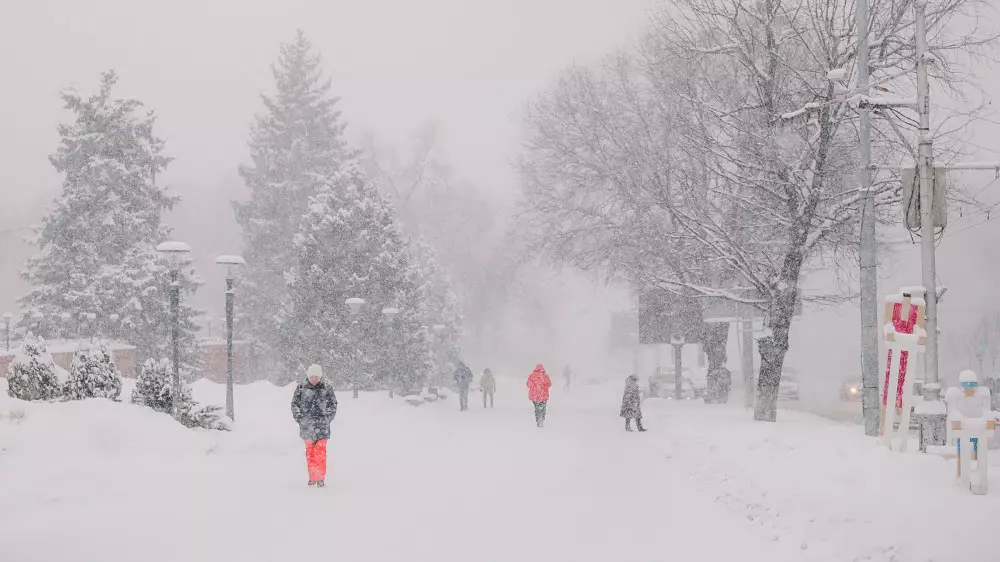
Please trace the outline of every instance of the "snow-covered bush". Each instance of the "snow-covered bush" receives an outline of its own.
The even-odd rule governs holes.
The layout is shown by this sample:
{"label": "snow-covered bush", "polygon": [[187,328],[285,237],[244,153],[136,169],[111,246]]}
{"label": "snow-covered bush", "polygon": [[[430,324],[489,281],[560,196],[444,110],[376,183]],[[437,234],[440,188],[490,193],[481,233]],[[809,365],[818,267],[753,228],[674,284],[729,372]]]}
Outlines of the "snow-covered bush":
{"label": "snow-covered bush", "polygon": [[[172,383],[171,364],[169,360],[163,359],[156,361],[149,359],[144,363],[131,396],[132,403],[149,407],[160,412],[170,412],[172,407]],[[190,400],[190,391],[187,397],[185,402]],[[182,393],[188,389],[182,386]]]}
{"label": "snow-covered bush", "polygon": [[96,345],[86,344],[79,346],[74,353],[70,371],[70,376],[64,387],[64,397],[69,400],[78,400],[90,398],[105,398],[113,400],[117,400],[121,392],[122,380],[110,350],[106,344],[102,343]]}
{"label": "snow-covered bush", "polygon": [[[173,404],[172,381],[172,363],[166,359],[155,361],[151,359],[145,362],[131,397],[132,403],[149,407],[159,412],[171,413]],[[180,423],[186,426],[226,431],[230,429],[221,419],[221,408],[217,406],[202,405],[193,400],[190,387],[182,383],[179,413]]]}
{"label": "snow-covered bush", "polygon": [[55,365],[51,356],[47,351],[44,339],[36,337],[29,333],[22,343],[21,349],[15,357],[9,367],[7,376],[9,396],[23,400],[48,400],[59,397],[61,393],[61,387],[55,369]]}

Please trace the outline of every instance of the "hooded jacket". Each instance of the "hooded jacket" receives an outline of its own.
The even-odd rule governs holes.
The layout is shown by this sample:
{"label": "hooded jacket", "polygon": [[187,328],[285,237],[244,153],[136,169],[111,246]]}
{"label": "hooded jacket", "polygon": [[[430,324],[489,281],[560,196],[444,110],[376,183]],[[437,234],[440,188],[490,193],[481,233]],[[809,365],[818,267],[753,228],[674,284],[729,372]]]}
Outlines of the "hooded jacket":
{"label": "hooded jacket", "polygon": [[542,365],[538,364],[532,373],[528,377],[526,385],[529,392],[529,399],[533,402],[547,402],[549,399],[549,390],[552,385],[550,378]]}
{"label": "hooded jacket", "polygon": [[461,390],[468,390],[471,385],[473,378],[473,374],[470,368],[463,362],[459,362],[454,375],[457,386]]}
{"label": "hooded jacket", "polygon": [[300,436],[303,440],[310,441],[329,439],[330,435],[330,425],[336,415],[338,404],[333,387],[325,379],[321,379],[315,386],[307,380],[303,381],[296,387],[291,404],[291,410],[293,417],[300,428]]}
{"label": "hooded jacket", "polygon": [[621,409],[620,413],[621,417],[630,418],[634,418],[641,417],[641,391],[638,382],[638,377],[635,375],[631,375],[626,380],[623,396]]}

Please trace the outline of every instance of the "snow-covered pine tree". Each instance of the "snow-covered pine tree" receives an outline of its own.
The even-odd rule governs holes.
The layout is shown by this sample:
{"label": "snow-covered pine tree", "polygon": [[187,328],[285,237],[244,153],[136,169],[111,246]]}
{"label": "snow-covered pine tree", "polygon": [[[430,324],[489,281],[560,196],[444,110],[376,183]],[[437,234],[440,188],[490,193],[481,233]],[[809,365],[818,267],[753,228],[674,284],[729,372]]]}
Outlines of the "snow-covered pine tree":
{"label": "snow-covered pine tree", "polygon": [[[349,387],[393,384],[399,390],[419,389],[429,373],[429,336],[423,320],[424,305],[416,270],[412,267],[391,206],[366,179],[357,165],[349,165],[323,182],[308,207],[294,245],[297,264],[289,271],[287,278],[291,299],[282,319],[281,332],[286,353],[284,359],[291,373],[300,373],[309,364],[315,362],[338,369],[338,385]],[[343,302],[353,297],[363,298],[367,303],[355,320]],[[384,307],[396,307],[400,312],[390,327],[381,320]]]}
{"label": "snow-covered pine tree", "polygon": [[[131,403],[149,407],[158,412],[171,413],[173,404],[172,389],[172,363],[167,359],[156,360],[150,359],[144,363],[131,396]],[[181,382],[181,402],[179,410],[180,416],[179,422],[187,427],[227,431],[230,429],[222,419],[221,407],[213,405],[202,405],[193,399],[190,386]]]}
{"label": "snow-covered pine tree", "polygon": [[[99,93],[86,98],[72,91],[63,94],[64,106],[76,116],[74,121],[57,128],[62,140],[50,163],[64,176],[61,194],[35,234],[37,253],[28,259],[23,276],[33,287],[20,301],[26,312],[20,323],[37,332],[56,333],[59,314],[70,313],[69,328],[85,325],[88,312],[96,314],[94,331],[121,338],[137,347],[140,358],[153,357],[164,344],[170,320],[167,295],[161,290],[167,286],[169,273],[163,258],[154,253],[156,245],[167,238],[171,230],[161,222],[162,213],[171,209],[180,199],[154,180],[171,161],[163,152],[165,142],[153,133],[155,118],[152,112],[137,116],[143,105],[138,100],[114,98],[111,92],[118,79],[114,72],[103,73]],[[197,312],[189,307],[182,308],[184,335],[189,341]],[[188,274],[183,281],[185,290],[193,291],[201,282]],[[120,321],[111,320],[116,313]]]}
{"label": "snow-covered pine tree", "polygon": [[105,343],[99,343],[95,345],[89,344],[81,345],[75,350],[71,366],[70,376],[64,387],[63,393],[65,398],[71,400],[78,400],[90,398],[105,398],[113,400],[117,400],[121,392],[122,384],[121,376],[115,363],[111,351]]}
{"label": "snow-covered pine tree", "polygon": [[[170,361],[166,359],[158,360],[149,359],[144,362],[131,395],[131,403],[146,406],[160,412],[170,412],[172,407],[172,367]],[[182,386],[182,391],[188,389]]]}
{"label": "snow-covered pine tree", "polygon": [[59,397],[61,393],[61,386],[55,371],[55,365],[51,355],[47,352],[45,340],[29,333],[22,342],[21,348],[9,366],[7,376],[9,396],[22,400],[48,400]]}
{"label": "snow-covered pine tree", "polygon": [[433,366],[433,386],[447,381],[450,374],[451,366],[459,355],[459,345],[462,335],[463,314],[450,278],[438,262],[435,249],[421,237],[412,243],[409,250],[415,271],[415,277],[423,297],[423,305],[422,316],[424,325],[432,328],[436,325],[444,326],[443,331],[431,333],[432,340],[431,359]]}
{"label": "snow-covered pine tree", "polygon": [[280,55],[272,70],[277,91],[273,96],[262,96],[266,111],[257,117],[251,131],[250,146],[251,164],[240,168],[240,173],[250,192],[250,200],[234,203],[235,216],[242,230],[244,244],[243,255],[248,264],[241,281],[240,315],[247,335],[261,344],[271,360],[279,358],[277,315],[288,305],[288,292],[283,275],[296,263],[291,248],[310,197],[316,193],[317,177],[328,177],[339,169],[344,161],[354,158],[343,137],[344,125],[336,105],[340,99],[330,95],[330,81],[323,76],[321,58],[300,30],[293,42],[281,45]]}

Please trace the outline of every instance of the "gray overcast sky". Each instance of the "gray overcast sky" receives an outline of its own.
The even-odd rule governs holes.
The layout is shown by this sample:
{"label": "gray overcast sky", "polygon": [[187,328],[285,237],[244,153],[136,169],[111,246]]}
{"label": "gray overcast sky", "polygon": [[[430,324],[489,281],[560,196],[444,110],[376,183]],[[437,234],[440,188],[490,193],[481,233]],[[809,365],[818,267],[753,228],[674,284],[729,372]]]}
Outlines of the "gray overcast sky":
{"label": "gray overcast sky", "polygon": [[[0,22],[0,72],[7,86],[0,91],[0,122],[10,134],[0,135],[0,230],[26,226],[37,220],[62,181],[46,160],[59,141],[54,127],[66,117],[57,94],[66,86],[93,93],[100,72],[113,67],[120,73],[119,94],[138,98],[159,114],[159,133],[167,138],[167,152],[177,158],[162,179],[185,197],[188,207],[177,213],[192,216],[226,211],[215,200],[213,210],[189,208],[211,198],[202,192],[237,183],[236,167],[247,159],[246,139],[253,114],[262,110],[259,94],[273,90],[270,66],[277,56],[279,42],[291,40],[301,27],[323,55],[326,68],[354,138],[370,130],[389,143],[406,144],[415,130],[432,119],[438,121],[446,154],[460,177],[494,192],[516,189],[509,163],[518,132],[517,113],[524,103],[567,65],[592,61],[631,41],[644,22],[647,0],[188,0],[33,0],[9,3]],[[22,234],[0,234],[0,307],[11,308],[23,288],[16,278],[24,256],[19,243]]]}
{"label": "gray overcast sky", "polygon": [[[372,130],[384,141],[404,145],[414,130],[431,119],[441,122],[445,150],[460,176],[492,191],[512,193],[517,188],[508,164],[518,133],[517,111],[568,64],[591,62],[631,40],[644,22],[649,0],[289,0],[10,0],[0,18],[0,71],[6,85],[0,92],[0,152],[0,231],[35,222],[61,181],[45,158],[57,147],[56,123],[65,118],[57,92],[68,86],[92,93],[100,71],[114,67],[121,75],[120,93],[141,99],[160,116],[159,132],[168,139],[168,152],[177,158],[164,179],[195,206],[200,192],[236,182],[236,166],[248,157],[245,145],[252,115],[262,109],[258,94],[272,90],[269,66],[276,56],[279,42],[290,40],[301,26],[321,52],[353,135]],[[954,287],[943,308],[970,315],[983,299],[996,299],[991,278],[999,273],[1000,215],[990,222],[967,218],[955,221],[940,248],[941,281]],[[855,371],[858,343],[856,305],[808,312],[797,334],[800,361],[811,361],[812,349],[826,347],[833,336],[845,350],[831,361],[847,372]],[[16,237],[0,232],[0,307],[10,309],[24,288],[16,280],[24,256]],[[919,253],[915,247],[902,247],[882,265],[880,291],[919,282]],[[982,122],[967,138],[988,148],[972,156],[978,159],[1000,159],[999,125]],[[989,97],[1000,92],[996,67],[976,68]],[[986,189],[982,197],[989,202],[1000,200],[1000,181],[988,186],[992,173],[971,178]],[[227,237],[216,250],[232,250],[238,240],[226,225]],[[217,204],[203,215],[227,211]],[[217,272],[204,265],[201,272],[209,278]],[[896,227],[892,237],[901,238],[905,233]],[[195,217],[200,209],[185,209]]]}

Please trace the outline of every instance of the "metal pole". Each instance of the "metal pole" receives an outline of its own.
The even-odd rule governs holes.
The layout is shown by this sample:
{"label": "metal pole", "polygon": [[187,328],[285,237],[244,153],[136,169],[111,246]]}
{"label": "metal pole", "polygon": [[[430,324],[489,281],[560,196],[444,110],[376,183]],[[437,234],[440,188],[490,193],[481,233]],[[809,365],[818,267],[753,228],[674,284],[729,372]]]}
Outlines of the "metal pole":
{"label": "metal pole", "polygon": [[[862,404],[865,435],[878,436],[880,408],[878,388],[878,303],[876,248],[876,224],[872,186],[871,153],[871,110],[865,103],[860,108],[860,130],[859,134],[861,162],[860,178],[861,204],[860,273],[861,307],[861,359],[862,381]],[[869,95],[869,45],[868,0],[857,0],[856,23],[858,31],[858,54],[857,67],[859,92],[864,96]]]}
{"label": "metal pole", "polygon": [[352,323],[353,361],[352,360],[353,368],[352,380],[353,386],[353,399],[359,399],[359,374],[360,362],[358,357],[359,353],[358,347],[359,347],[360,338],[358,334],[358,322],[356,313]]}
{"label": "metal pole", "polygon": [[683,396],[682,379],[682,352],[683,344],[674,344],[674,359],[675,381],[675,400],[682,400]]}
{"label": "metal pole", "polygon": [[178,278],[178,269],[171,269],[170,303],[172,318],[172,347],[173,369],[173,388],[172,405],[173,415],[175,419],[180,419],[181,384],[180,379],[180,363],[179,340],[180,324],[179,313],[180,289]]}
{"label": "metal pole", "polygon": [[227,351],[227,375],[226,398],[226,409],[227,415],[231,420],[235,420],[234,413],[233,348],[234,290],[234,281],[232,277],[227,277],[226,304],[226,329]]}
{"label": "metal pole", "polygon": [[923,284],[926,290],[926,321],[925,326],[927,334],[925,361],[925,379],[928,384],[939,383],[938,368],[937,297],[936,291],[935,234],[933,199],[933,140],[930,130],[929,103],[929,84],[927,68],[929,54],[927,49],[926,32],[925,1],[921,0],[914,1],[917,69],[917,84],[919,123],[919,138],[918,161],[920,196],[922,273]]}
{"label": "metal pole", "polygon": [[10,319],[5,319],[5,324],[6,346],[6,350],[9,351],[10,349]]}
{"label": "metal pole", "polygon": [[754,408],[755,395],[753,381],[754,359],[754,345],[752,332],[753,326],[753,320],[750,318],[741,320],[742,336],[742,348],[741,369],[743,372],[743,376],[745,388],[745,408]]}

